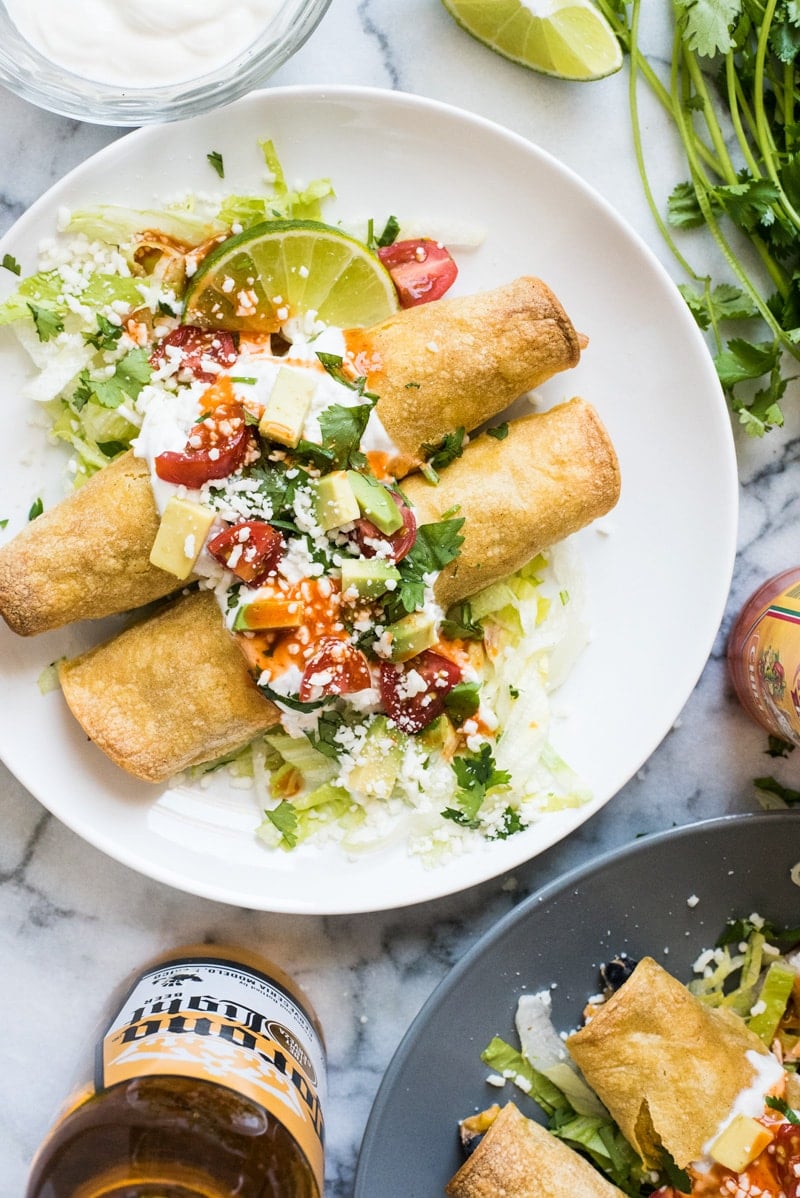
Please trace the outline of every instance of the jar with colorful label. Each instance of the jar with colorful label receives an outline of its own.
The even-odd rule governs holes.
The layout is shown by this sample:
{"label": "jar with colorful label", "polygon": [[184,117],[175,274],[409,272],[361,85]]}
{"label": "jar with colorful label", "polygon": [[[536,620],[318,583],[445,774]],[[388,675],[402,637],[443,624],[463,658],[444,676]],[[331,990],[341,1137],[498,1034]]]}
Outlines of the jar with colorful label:
{"label": "jar with colorful label", "polygon": [[39,1150],[32,1168],[25,1198],[232,1198],[320,1198],[323,1192],[325,1071],[324,1044],[315,1016],[292,982],[270,963],[240,952],[207,945],[179,950],[140,971],[124,988],[96,1045],[93,1077],[73,1098]]}
{"label": "jar with colorful label", "polygon": [[766,581],[746,603],[733,627],[729,638],[727,654],[729,671],[737,696],[752,718],[773,735],[794,745],[800,745],[800,566],[783,572]]}

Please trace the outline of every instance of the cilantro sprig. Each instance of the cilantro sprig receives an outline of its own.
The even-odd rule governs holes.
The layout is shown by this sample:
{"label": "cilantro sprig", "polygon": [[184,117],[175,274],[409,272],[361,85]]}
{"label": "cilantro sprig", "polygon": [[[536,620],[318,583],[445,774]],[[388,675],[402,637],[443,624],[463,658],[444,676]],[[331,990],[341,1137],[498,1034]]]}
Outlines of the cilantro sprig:
{"label": "cilantro sprig", "polygon": [[439,572],[459,556],[464,539],[460,532],[464,522],[464,518],[451,518],[435,523],[420,525],[417,529],[416,539],[410,551],[397,565],[401,580],[396,589],[387,595],[384,606],[387,619],[392,622],[421,607],[425,600],[425,576]]}
{"label": "cilantro sprig", "polygon": [[432,444],[424,443],[421,448],[426,460],[422,468],[422,473],[431,484],[436,485],[439,481],[438,471],[450,464],[464,453],[466,431],[464,427],[459,428],[446,434],[438,443]]}
{"label": "cilantro sprig", "polygon": [[479,827],[478,815],[488,791],[496,787],[507,785],[512,780],[509,771],[497,769],[490,743],[483,743],[479,753],[459,755],[453,758],[452,765],[459,786],[454,799],[458,804],[458,808],[446,808],[442,813],[444,817],[471,828]]}
{"label": "cilantro sprig", "polygon": [[[707,333],[720,380],[731,407],[748,433],[758,437],[784,423],[782,401],[800,360],[800,76],[800,5],[797,0],[671,0],[674,25],[672,71],[666,84],[643,53],[638,36],[642,0],[596,0],[630,57],[632,80],[630,91],[634,146],[645,195],[666,244],[689,280],[680,289],[698,324]],[[676,185],[663,215],[651,190],[638,111],[638,85],[645,81],[674,123],[682,145],[688,178]],[[717,281],[692,266],[678,239],[681,231],[703,227],[715,242],[729,277]]]}

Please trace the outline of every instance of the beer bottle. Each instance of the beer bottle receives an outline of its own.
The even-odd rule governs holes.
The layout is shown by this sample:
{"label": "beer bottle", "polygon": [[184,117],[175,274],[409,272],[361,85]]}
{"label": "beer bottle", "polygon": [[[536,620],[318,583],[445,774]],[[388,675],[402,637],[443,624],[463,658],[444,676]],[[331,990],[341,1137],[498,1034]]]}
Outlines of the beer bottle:
{"label": "beer bottle", "polygon": [[93,1077],[71,1101],[42,1144],[33,1163],[25,1198],[238,1198],[321,1198],[323,1187],[325,1061],[322,1035],[312,1011],[289,979],[268,962],[241,952],[208,945],[180,949],[139,971],[118,995],[95,1049]]}

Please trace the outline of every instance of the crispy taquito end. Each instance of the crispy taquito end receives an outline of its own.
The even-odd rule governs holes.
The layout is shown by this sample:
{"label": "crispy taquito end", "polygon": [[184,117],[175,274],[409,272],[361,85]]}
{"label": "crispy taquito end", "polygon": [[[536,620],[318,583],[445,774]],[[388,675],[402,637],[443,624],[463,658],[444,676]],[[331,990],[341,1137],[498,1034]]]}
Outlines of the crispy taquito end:
{"label": "crispy taquito end", "polygon": [[111,640],[58,667],[63,696],[89,738],[115,763],[143,781],[159,782],[197,763],[208,761],[244,745],[279,721],[279,711],[260,694],[249,674],[246,662],[232,636],[224,629],[218,605],[210,592],[192,592],[164,606],[159,612],[135,624]]}
{"label": "crispy taquito end", "polygon": [[580,339],[560,302],[546,284],[534,277],[522,277],[503,287],[469,296],[461,296],[407,309],[368,330],[352,330],[346,334],[347,347],[358,373],[365,375],[369,389],[380,397],[376,410],[389,436],[402,453],[419,462],[427,456],[423,446],[436,443],[455,428],[474,429],[507,407],[522,394],[578,363],[581,354]]}
{"label": "crispy taquito end", "polygon": [[620,989],[566,1042],[570,1054],[630,1142],[648,1165],[658,1166],[664,1149],[682,1169],[701,1158],[703,1149],[732,1110],[737,1095],[752,1084],[757,1071],[747,1052],[767,1053],[764,1045],[739,1017],[726,1009],[707,1008],[655,961],[645,957]]}
{"label": "crispy taquito end", "polygon": [[84,486],[39,516],[0,550],[0,613],[13,631],[21,635],[37,634],[80,619],[99,618],[144,605],[171,593],[180,585],[174,576],[150,565],[149,553],[160,522],[153,499],[147,465],[128,452],[88,480]]}
{"label": "crispy taquito end", "polygon": [[465,522],[462,530],[464,541],[460,557],[440,574],[435,586],[436,599],[444,609],[521,568],[539,552],[607,513],[616,504],[620,493],[620,470],[614,447],[594,407],[579,398],[540,413],[509,422],[508,434],[502,441],[484,434],[471,443],[463,455],[443,470],[438,485],[432,485],[419,475],[406,479],[402,488],[414,505],[418,523],[434,522],[455,508]]}
{"label": "crispy taquito end", "polygon": [[447,1185],[444,1192],[451,1198],[532,1198],[566,1198],[617,1198],[623,1193],[609,1182],[586,1160],[538,1124],[524,1117],[512,1102],[503,1107],[471,1155]]}

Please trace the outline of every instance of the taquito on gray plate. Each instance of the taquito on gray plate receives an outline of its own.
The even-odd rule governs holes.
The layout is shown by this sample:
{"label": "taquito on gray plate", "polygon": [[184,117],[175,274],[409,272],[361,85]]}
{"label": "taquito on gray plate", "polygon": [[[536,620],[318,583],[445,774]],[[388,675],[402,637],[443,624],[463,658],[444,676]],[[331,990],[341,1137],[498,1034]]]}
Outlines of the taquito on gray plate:
{"label": "taquito on gray plate", "polygon": [[524,1117],[515,1105],[509,1102],[501,1110],[473,1152],[444,1189],[449,1198],[566,1198],[621,1198],[622,1191],[605,1179],[589,1162],[537,1123]]}

